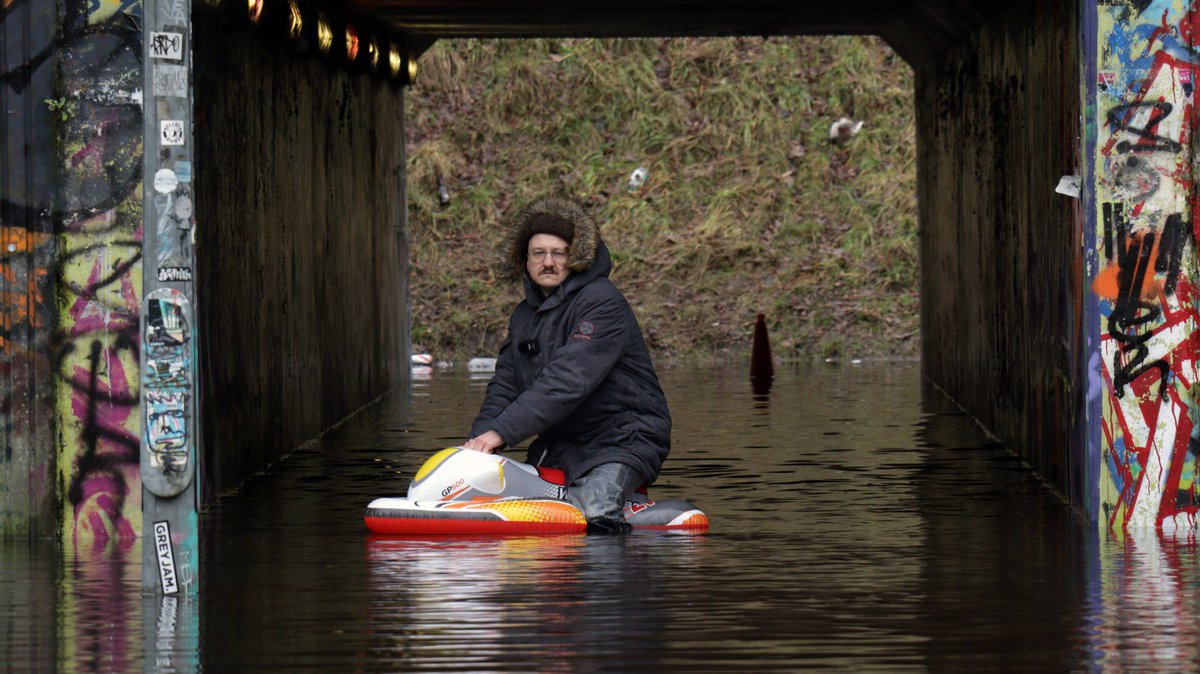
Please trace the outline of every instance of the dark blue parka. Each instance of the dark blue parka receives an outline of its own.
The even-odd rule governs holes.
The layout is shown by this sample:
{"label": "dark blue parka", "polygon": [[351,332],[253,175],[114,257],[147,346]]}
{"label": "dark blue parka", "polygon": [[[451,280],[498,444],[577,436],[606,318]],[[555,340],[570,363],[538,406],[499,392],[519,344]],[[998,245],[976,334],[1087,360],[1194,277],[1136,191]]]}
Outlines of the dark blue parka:
{"label": "dark blue parka", "polygon": [[495,375],[487,387],[485,399],[471,429],[471,438],[494,429],[509,447],[537,435],[529,450],[528,463],[564,469],[568,484],[600,463],[619,462],[635,468],[649,485],[655,480],[670,449],[671,420],[666,400],[655,373],[639,326],[630,305],[608,278],[613,265],[605,244],[599,242],[589,268],[575,272],[547,296],[524,274],[525,298],[510,317],[507,337],[500,351]]}

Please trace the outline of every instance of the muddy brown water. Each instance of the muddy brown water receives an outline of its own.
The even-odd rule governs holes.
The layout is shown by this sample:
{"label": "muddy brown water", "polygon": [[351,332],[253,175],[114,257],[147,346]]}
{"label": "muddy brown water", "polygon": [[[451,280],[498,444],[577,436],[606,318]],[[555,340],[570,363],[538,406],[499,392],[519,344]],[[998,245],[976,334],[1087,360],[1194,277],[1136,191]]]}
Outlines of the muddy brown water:
{"label": "muddy brown water", "polygon": [[623,672],[698,671],[1195,671],[1200,650],[1199,561],[1194,538],[1142,534],[1118,540],[1103,536],[920,377],[916,363],[781,367],[768,395],[755,395],[743,368],[661,371],[675,421],[674,450],[651,496],[688,498],[709,512],[713,528],[702,536],[640,531],[626,537],[476,537],[408,539],[370,536],[361,522],[365,504],[376,495],[402,495],[413,472],[431,452],[462,440],[487,381],[461,372],[438,372],[360,413],[305,450],[299,451],[204,513],[199,595],[187,599],[140,596],[140,543],[111,543],[64,551],[49,543],[0,543],[0,672],[17,671]]}

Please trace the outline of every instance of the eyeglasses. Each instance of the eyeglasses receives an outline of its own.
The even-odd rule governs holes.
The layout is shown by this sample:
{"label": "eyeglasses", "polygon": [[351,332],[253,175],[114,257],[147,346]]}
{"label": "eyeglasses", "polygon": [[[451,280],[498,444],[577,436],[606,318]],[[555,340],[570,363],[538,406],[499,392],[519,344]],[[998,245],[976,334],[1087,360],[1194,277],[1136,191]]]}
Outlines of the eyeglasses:
{"label": "eyeglasses", "polygon": [[528,252],[528,257],[533,260],[542,261],[548,256],[552,257],[553,260],[557,262],[562,262],[566,260],[568,256],[568,252],[565,250],[550,250],[536,249]]}

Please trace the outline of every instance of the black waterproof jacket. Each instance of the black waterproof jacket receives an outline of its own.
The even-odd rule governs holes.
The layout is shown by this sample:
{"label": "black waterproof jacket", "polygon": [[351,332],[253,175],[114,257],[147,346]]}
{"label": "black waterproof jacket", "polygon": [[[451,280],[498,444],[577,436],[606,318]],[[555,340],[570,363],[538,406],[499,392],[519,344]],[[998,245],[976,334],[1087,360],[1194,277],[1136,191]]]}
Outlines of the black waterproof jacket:
{"label": "black waterproof jacket", "polygon": [[598,464],[617,461],[637,469],[648,485],[654,481],[670,448],[671,419],[664,394],[656,376],[639,325],[627,301],[608,278],[612,265],[608,249],[600,242],[595,261],[588,269],[573,273],[547,297],[528,277],[524,277],[525,300],[519,304],[510,318],[508,335],[500,350],[495,375],[487,387],[485,399],[471,429],[471,438],[493,429],[511,447],[537,434],[529,449],[528,463],[563,469],[569,484]]}

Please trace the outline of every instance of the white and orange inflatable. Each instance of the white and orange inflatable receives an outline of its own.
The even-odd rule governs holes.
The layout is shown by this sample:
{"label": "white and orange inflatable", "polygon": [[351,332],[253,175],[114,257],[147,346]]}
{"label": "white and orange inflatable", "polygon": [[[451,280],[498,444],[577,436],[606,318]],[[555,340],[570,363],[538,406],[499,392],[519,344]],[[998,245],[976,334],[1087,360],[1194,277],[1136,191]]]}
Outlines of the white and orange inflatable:
{"label": "white and orange inflatable", "polygon": [[[581,511],[564,499],[563,473],[559,470],[535,467],[501,456],[454,446],[436,453],[419,470],[410,485],[406,498],[377,498],[368,505],[365,520],[367,527],[374,533],[419,535],[442,534],[525,534],[582,533],[586,531],[586,521]],[[707,515],[683,499],[650,500],[642,488],[625,507],[626,520],[636,529],[703,531],[709,527]]]}

